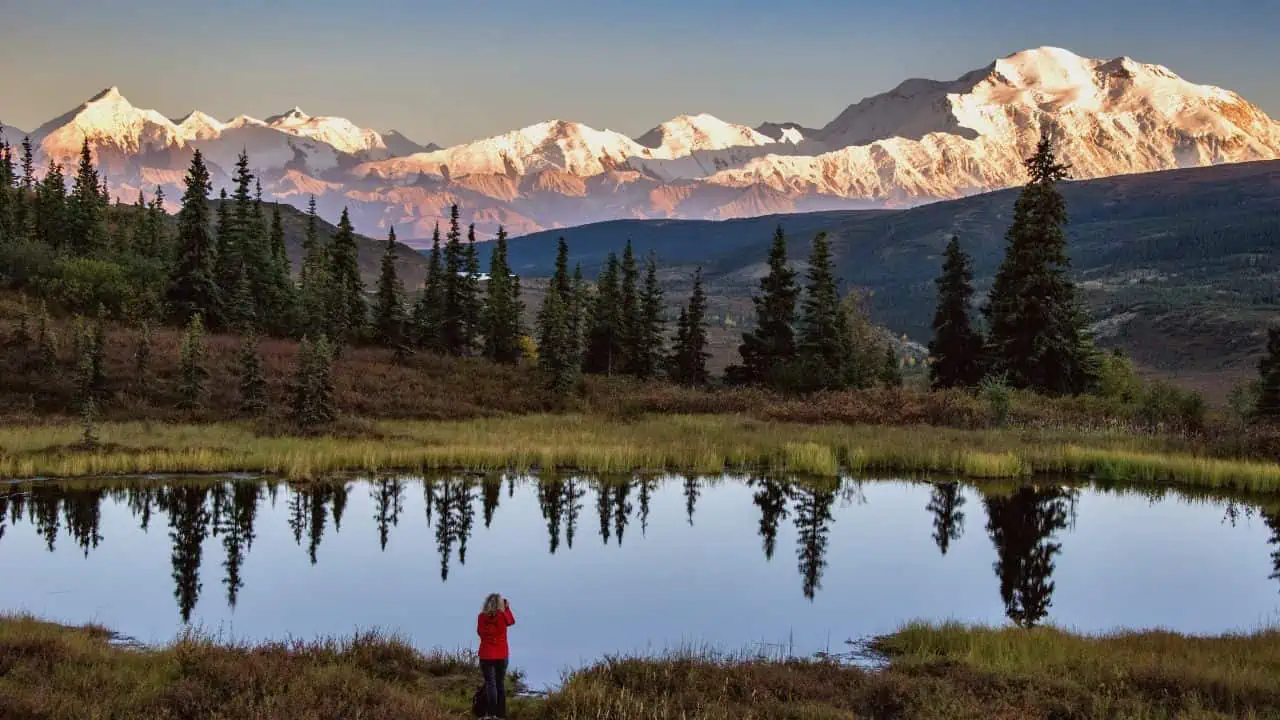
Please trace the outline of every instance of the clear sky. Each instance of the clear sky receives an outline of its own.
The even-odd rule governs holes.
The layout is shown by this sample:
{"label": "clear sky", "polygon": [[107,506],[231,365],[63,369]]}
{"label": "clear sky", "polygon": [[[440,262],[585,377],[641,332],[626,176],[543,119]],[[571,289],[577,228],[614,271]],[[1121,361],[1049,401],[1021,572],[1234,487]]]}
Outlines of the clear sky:
{"label": "clear sky", "polygon": [[116,84],[135,105],[178,117],[195,107],[225,120],[241,112],[260,118],[299,106],[313,114],[339,115],[376,130],[399,129],[417,142],[458,143],[557,117],[636,135],[680,113],[709,112],[726,120],[754,125],[766,120],[822,126],[849,104],[913,77],[949,79],[1020,49],[1054,44],[1091,57],[1127,56],[1168,66],[1187,79],[1234,89],[1275,117],[1280,117],[1280,3],[1273,0],[873,0],[453,0],[202,0],[0,0],[0,121],[28,130],[72,108],[103,88]]}

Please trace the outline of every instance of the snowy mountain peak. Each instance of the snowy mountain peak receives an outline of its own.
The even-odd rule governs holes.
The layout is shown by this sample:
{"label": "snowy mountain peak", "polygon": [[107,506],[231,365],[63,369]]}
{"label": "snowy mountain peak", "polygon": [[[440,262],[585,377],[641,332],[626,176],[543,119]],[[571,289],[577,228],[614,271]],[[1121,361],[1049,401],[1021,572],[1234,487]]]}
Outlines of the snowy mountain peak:
{"label": "snowy mountain peak", "polygon": [[174,121],[177,126],[179,134],[185,141],[210,139],[218,137],[227,128],[224,124],[209,115],[198,110],[194,110],[179,120]]}
{"label": "snowy mountain peak", "polygon": [[92,97],[86,102],[93,103],[103,101],[114,101],[125,100],[117,86],[111,86]]}
{"label": "snowy mountain peak", "polygon": [[691,115],[681,115],[657,126],[635,140],[640,144],[654,150],[655,154],[667,158],[679,158],[695,152],[721,150],[736,147],[756,147],[776,143],[774,139],[746,126],[729,123],[705,112]]}
{"label": "snowy mountain peak", "polygon": [[282,114],[271,116],[266,119],[266,123],[271,125],[292,124],[305,123],[313,118],[305,112],[300,107],[297,106]]}
{"label": "snowy mountain peak", "polygon": [[155,111],[137,109],[113,86],[97,94],[73,110],[43,125],[33,133],[33,140],[37,141],[46,156],[63,160],[77,156],[83,144],[87,139],[95,152],[101,152],[104,148],[128,154],[148,149],[160,149],[178,142],[178,130],[172,122]]}

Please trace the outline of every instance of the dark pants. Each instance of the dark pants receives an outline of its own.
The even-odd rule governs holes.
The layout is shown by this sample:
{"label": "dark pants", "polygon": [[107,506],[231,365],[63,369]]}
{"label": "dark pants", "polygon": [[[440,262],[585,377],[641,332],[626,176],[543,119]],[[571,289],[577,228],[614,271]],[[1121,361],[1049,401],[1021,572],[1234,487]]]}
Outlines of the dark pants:
{"label": "dark pants", "polygon": [[506,718],[506,697],[505,680],[508,664],[507,658],[499,660],[481,660],[481,667],[484,679],[489,714],[502,718]]}

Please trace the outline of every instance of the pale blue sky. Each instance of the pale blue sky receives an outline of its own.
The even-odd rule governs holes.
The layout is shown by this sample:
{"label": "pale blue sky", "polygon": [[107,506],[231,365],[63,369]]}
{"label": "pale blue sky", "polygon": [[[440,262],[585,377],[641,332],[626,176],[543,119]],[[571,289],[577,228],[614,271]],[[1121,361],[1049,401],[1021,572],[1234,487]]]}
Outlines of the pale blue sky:
{"label": "pale blue sky", "polygon": [[1054,1],[1028,0],[843,0],[653,0],[630,3],[576,0],[463,0],[448,3],[404,0],[76,0],[0,0],[0,120],[28,131],[114,84],[135,104],[177,117],[196,107],[224,120],[242,112],[261,118],[299,105],[312,114],[341,115],[378,130],[397,128],[419,142],[460,143],[555,117],[636,135],[679,113],[709,112],[733,122],[790,121],[821,127],[849,104],[913,77],[952,78],[1019,49],[1054,44],[1094,58],[1123,55],[1168,66],[1190,80],[1232,88],[1279,118],[1280,4],[1269,0]]}

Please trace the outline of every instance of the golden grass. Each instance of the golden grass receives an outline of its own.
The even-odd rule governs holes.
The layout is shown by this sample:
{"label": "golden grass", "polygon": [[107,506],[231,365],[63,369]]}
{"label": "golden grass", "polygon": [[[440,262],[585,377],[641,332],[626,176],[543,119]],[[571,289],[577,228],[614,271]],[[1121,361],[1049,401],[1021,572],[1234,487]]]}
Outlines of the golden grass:
{"label": "golden grass", "polygon": [[196,425],[139,422],[103,424],[99,429],[100,449],[92,452],[77,448],[79,428],[70,424],[0,428],[0,478],[63,477],[157,473],[259,472],[306,480],[342,471],[501,470],[580,470],[603,474],[642,471],[670,471],[703,474],[742,472],[834,476],[843,472],[946,473],[980,478],[1009,479],[1049,473],[1095,476],[1103,480],[1194,485],[1259,493],[1280,492],[1280,463],[1200,457],[1169,440],[1112,433],[1071,433],[1049,430],[966,430],[919,426],[901,427],[821,425],[761,421],[734,415],[657,415],[626,421],[590,415],[531,415],[462,421],[374,421],[360,425],[361,432],[351,436],[292,437],[259,435],[251,424],[231,422]]}

